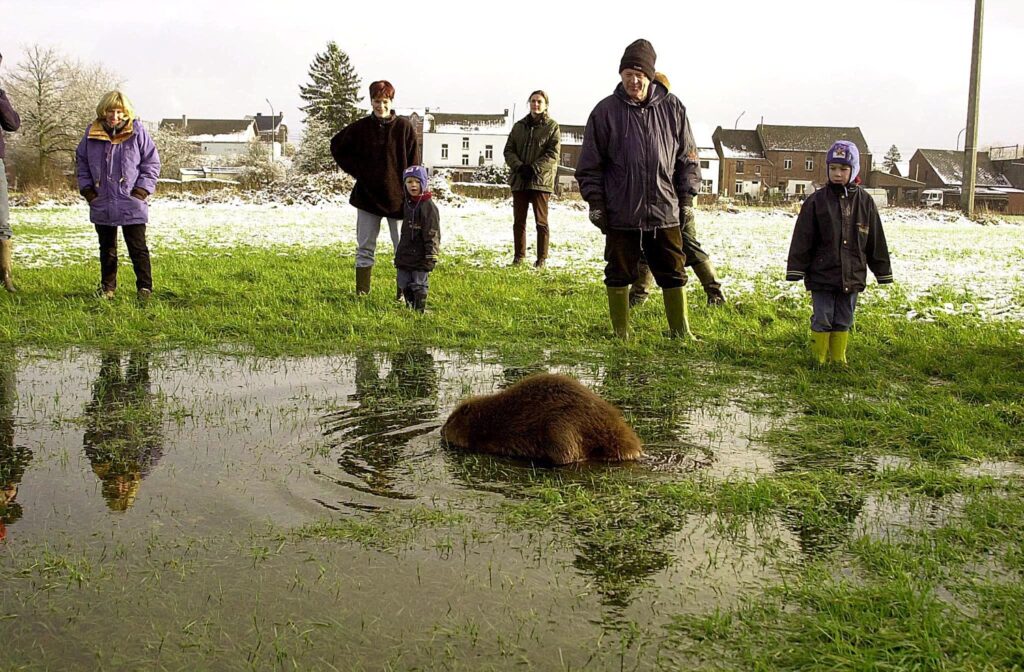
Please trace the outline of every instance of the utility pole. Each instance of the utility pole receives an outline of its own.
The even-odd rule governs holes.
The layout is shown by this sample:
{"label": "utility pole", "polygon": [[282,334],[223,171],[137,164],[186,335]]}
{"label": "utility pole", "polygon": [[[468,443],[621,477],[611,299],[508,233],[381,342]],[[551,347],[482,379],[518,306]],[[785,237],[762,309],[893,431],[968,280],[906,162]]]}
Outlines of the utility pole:
{"label": "utility pole", "polygon": [[975,11],[971,67],[968,104],[967,129],[963,162],[963,172],[960,203],[961,209],[966,216],[970,217],[974,215],[977,159],[977,122],[979,107],[980,78],[984,0],[975,0]]}

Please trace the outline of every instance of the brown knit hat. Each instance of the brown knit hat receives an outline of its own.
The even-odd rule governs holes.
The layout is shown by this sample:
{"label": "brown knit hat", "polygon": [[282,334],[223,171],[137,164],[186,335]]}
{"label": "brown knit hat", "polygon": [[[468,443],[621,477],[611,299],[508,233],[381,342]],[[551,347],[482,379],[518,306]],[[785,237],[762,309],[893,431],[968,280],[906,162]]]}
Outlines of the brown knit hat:
{"label": "brown knit hat", "polygon": [[620,62],[619,73],[628,68],[643,72],[649,80],[654,80],[655,74],[656,53],[650,42],[644,39],[638,39],[629,45],[625,50]]}

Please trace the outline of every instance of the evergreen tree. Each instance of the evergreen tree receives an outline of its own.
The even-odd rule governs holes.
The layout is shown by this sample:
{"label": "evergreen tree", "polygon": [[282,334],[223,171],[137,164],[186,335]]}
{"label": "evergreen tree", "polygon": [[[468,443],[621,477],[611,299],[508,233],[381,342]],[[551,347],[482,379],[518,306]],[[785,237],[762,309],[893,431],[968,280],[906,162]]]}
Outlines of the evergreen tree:
{"label": "evergreen tree", "polygon": [[887,171],[891,171],[894,166],[901,160],[901,154],[896,145],[892,145],[887,152],[883,160],[883,164],[886,170]]}
{"label": "evergreen tree", "polygon": [[301,172],[311,174],[332,170],[337,168],[330,151],[331,132],[327,129],[324,123],[315,117],[307,117],[306,123],[301,142],[295,155],[295,163]]}
{"label": "evergreen tree", "polygon": [[346,53],[342,51],[334,41],[329,41],[326,51],[317,54],[310,66],[309,73],[310,82],[306,85],[300,85],[300,97],[307,103],[301,109],[307,114],[307,121],[317,119],[332,134],[362,116],[363,112],[358,109],[360,79],[352,66]]}

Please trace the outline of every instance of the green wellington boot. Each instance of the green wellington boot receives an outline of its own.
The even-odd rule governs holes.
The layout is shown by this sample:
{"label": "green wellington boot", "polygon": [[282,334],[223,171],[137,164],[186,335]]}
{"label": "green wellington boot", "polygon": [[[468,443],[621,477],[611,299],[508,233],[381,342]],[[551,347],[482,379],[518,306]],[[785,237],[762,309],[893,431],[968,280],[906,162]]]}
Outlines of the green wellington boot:
{"label": "green wellington boot", "polygon": [[811,349],[817,364],[822,365],[826,364],[828,358],[831,332],[817,332],[811,331],[812,338]]}
{"label": "green wellington boot", "polygon": [[624,339],[628,338],[629,309],[629,287],[607,287],[609,310],[614,332],[619,338]]}
{"label": "green wellington boot", "polygon": [[846,351],[849,338],[849,331],[835,331],[830,332],[828,346],[831,360],[834,364],[845,367],[847,364]]}
{"label": "green wellington boot", "polygon": [[706,293],[708,306],[715,306],[724,305],[726,300],[721,290],[721,286],[716,277],[715,271],[712,264],[709,260],[693,265],[692,267]]}
{"label": "green wellington boot", "polygon": [[5,290],[12,293],[17,291],[11,278],[12,262],[12,250],[13,244],[11,239],[0,240],[0,276],[2,276],[2,283]]}
{"label": "green wellington boot", "polygon": [[371,286],[372,267],[356,267],[356,295],[364,295],[369,294]]}
{"label": "green wellington boot", "polygon": [[674,288],[663,288],[663,299],[671,335],[675,337],[684,337],[692,339],[696,339],[689,326],[688,308],[686,288],[683,286]]}

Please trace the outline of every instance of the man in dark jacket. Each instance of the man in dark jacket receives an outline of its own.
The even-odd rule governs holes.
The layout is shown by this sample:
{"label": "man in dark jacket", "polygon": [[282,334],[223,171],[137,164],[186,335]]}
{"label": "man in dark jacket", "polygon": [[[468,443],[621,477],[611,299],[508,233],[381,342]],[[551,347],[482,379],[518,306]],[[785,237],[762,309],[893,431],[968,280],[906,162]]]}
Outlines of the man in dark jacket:
{"label": "man in dark jacket", "polygon": [[691,206],[700,186],[700,169],[684,104],[654,80],[656,54],[650,42],[640,39],[627,46],[619,66],[621,82],[612,94],[598,103],[588,119],[576,175],[582,196],[590,206],[590,219],[605,235],[605,279],[613,328],[618,337],[627,337],[629,316],[629,285],[637,279],[638,261],[643,254],[663,294],[671,334],[691,337],[685,293],[686,273],[679,214],[681,207]]}
{"label": "man in dark jacket", "polygon": [[[3,131],[14,132],[20,127],[20,117],[11,104],[4,91],[0,89],[0,136],[0,274],[5,289],[9,292],[16,291],[11,278],[12,250],[12,231],[9,220],[8,184],[6,176],[6,168],[4,163],[5,151],[5,145],[3,137]],[[2,55],[0,55],[0,63],[2,63]]]}
{"label": "man in dark jacket", "polygon": [[[357,247],[355,267],[357,294],[369,294],[376,247],[382,219],[387,218],[393,246],[397,249],[399,238],[399,224],[402,219],[404,198],[402,178],[403,171],[410,166],[420,164],[420,148],[414,128],[408,119],[396,115],[392,108],[395,90],[392,84],[384,79],[370,83],[369,90],[373,112],[342,129],[331,140],[331,153],[337,165],[356,180],[349,202],[357,209],[356,235]],[[402,298],[400,289],[396,298]]]}

